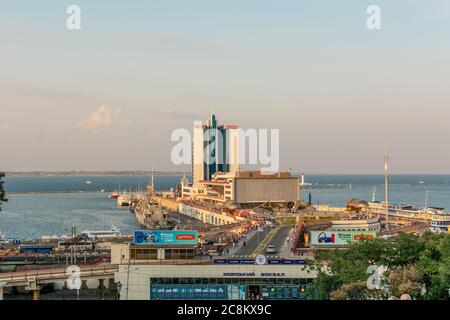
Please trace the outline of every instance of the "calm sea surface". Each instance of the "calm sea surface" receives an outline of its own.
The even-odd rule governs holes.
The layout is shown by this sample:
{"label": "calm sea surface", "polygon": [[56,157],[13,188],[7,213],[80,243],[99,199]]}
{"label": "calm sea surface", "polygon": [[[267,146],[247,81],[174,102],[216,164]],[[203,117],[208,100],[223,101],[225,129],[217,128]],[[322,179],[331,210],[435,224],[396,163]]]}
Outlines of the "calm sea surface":
{"label": "calm sea surface", "polygon": [[[23,194],[8,194],[9,202],[3,204],[0,214],[0,231],[10,237],[24,239],[34,239],[39,238],[43,235],[60,235],[69,233],[71,226],[75,226],[80,231],[87,229],[96,230],[110,229],[112,223],[117,226],[125,233],[130,233],[138,227],[132,214],[126,209],[117,208],[115,200],[108,198],[109,192],[116,190],[133,190],[144,189],[151,178],[147,176],[78,176],[74,177],[6,177],[5,184],[7,192]],[[317,175],[306,177],[306,182],[314,184],[311,189],[302,190],[302,197],[306,200],[310,192],[314,203],[326,203],[332,205],[343,206],[347,200],[353,197],[370,200],[372,197],[374,186],[377,186],[376,198],[381,201],[384,196],[384,177],[380,175]],[[450,175],[393,175],[391,179],[391,195],[392,202],[421,206],[425,204],[426,191],[429,190],[428,205],[450,209]],[[156,176],[155,181],[155,189],[160,190],[167,190],[176,185],[182,176]],[[105,188],[107,193],[97,192]],[[45,192],[39,195],[34,192]],[[92,182],[87,185],[86,181]]]}

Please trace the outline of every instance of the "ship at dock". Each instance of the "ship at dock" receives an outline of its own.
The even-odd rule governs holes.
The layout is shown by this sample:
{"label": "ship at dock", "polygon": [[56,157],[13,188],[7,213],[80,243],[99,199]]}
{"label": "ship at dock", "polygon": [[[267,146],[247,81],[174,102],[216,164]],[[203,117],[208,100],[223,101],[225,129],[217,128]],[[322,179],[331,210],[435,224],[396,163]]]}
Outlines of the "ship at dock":
{"label": "ship at dock", "polygon": [[135,214],[136,219],[138,224],[143,228],[155,230],[155,229],[168,230],[174,229],[176,225],[175,221],[169,218],[167,210],[157,203],[154,196],[153,181],[153,176],[152,178],[152,183],[147,186],[147,195],[141,194],[132,198],[130,205],[130,211]]}

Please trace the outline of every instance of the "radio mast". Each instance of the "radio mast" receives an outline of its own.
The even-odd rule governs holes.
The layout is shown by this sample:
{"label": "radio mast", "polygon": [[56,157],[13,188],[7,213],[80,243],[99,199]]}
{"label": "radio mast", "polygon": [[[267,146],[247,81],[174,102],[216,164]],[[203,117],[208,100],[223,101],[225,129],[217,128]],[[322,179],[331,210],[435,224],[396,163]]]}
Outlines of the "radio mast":
{"label": "radio mast", "polygon": [[386,143],[385,146],[384,160],[385,172],[385,195],[386,215],[386,231],[389,227],[389,180],[388,161],[389,160],[388,153],[388,147]]}
{"label": "radio mast", "polygon": [[154,168],[152,164],[152,168],[151,181],[152,190],[154,190]]}

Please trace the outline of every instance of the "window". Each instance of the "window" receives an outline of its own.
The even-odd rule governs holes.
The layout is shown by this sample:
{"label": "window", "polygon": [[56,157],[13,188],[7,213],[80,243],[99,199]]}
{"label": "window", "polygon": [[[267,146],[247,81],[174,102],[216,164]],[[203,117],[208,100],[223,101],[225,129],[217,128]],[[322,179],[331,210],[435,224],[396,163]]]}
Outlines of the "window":
{"label": "window", "polygon": [[166,249],[165,252],[165,259],[168,260],[187,259],[193,259],[194,257],[194,249],[190,248],[185,248],[187,249]]}
{"label": "window", "polygon": [[131,259],[134,260],[156,260],[157,258],[157,249],[147,248],[132,248],[130,254]]}

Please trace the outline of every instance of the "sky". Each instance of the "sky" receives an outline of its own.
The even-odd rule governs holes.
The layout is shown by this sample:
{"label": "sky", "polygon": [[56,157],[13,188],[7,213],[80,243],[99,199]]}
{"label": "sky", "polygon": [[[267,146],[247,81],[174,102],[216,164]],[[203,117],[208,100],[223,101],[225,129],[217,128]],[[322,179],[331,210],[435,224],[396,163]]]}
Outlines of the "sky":
{"label": "sky", "polygon": [[[291,168],[295,171],[309,173],[383,173],[384,143],[389,145],[391,171],[395,173],[450,173],[450,149],[448,143],[450,124],[450,1],[390,1],[372,0],[324,1],[276,0],[218,1],[204,0],[100,1],[0,0],[0,171],[122,170],[163,170],[178,171],[189,170],[189,166],[177,166],[171,162],[171,133],[178,128],[192,129],[195,120],[205,120],[213,110],[220,122],[245,128],[280,129],[280,170]],[[381,30],[370,31],[366,26],[367,7],[374,4],[381,8]],[[81,8],[81,30],[68,30],[66,8],[74,3]]]}

